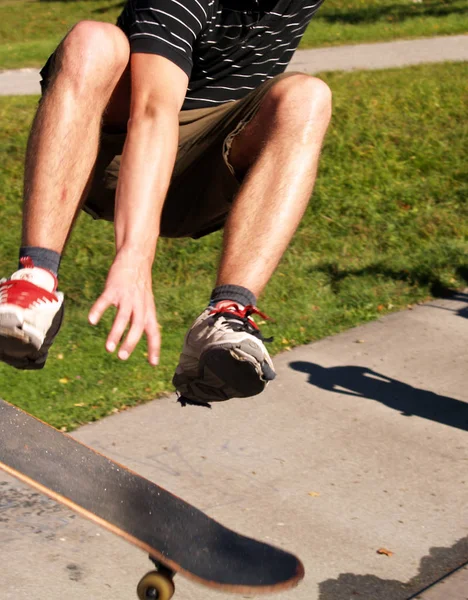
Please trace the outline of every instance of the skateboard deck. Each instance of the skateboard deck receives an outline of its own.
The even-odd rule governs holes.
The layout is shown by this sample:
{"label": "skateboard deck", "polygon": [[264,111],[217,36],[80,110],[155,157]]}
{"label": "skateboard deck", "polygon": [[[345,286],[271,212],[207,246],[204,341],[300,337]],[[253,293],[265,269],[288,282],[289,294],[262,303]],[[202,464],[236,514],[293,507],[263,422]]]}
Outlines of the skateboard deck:
{"label": "skateboard deck", "polygon": [[254,594],[281,591],[297,585],[304,575],[303,565],[295,556],[282,550],[239,534],[225,527],[188,503],[150,481],[8,403],[0,399],[0,468],[43,493],[123,538],[148,553],[157,570],[146,575],[138,586],[137,593],[140,600],[151,598],[169,600],[174,593],[173,576],[178,573],[201,584],[227,592]]}

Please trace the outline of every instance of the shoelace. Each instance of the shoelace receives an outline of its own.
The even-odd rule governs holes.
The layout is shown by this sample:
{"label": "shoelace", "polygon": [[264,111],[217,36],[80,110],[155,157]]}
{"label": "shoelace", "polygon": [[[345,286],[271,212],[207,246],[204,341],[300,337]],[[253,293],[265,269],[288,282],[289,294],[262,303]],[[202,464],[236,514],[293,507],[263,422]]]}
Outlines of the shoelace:
{"label": "shoelace", "polygon": [[264,338],[254,320],[250,318],[252,314],[259,315],[262,319],[271,320],[268,316],[260,311],[255,307],[251,305],[247,305],[242,309],[234,302],[218,308],[213,308],[210,314],[214,322],[223,316],[227,322],[226,325],[235,332],[245,331],[261,340],[263,342],[269,343],[273,341],[273,337],[268,338]]}

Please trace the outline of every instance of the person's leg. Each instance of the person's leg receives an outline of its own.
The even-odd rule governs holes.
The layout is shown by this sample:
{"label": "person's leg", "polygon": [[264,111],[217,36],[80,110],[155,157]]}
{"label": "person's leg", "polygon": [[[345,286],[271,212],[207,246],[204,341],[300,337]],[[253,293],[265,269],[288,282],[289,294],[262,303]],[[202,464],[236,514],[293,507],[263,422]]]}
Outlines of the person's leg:
{"label": "person's leg", "polygon": [[321,147],[331,117],[331,92],[323,81],[300,74],[289,74],[252,98],[254,109],[253,118],[247,109],[248,125],[243,125],[245,114],[242,106],[236,128],[226,138],[224,146],[225,156],[241,185],[237,192],[225,226],[224,245],[215,288],[212,293],[210,305],[193,324],[186,337],[180,360],[172,381],[185,402],[203,403],[258,394],[275,375],[272,363],[264,344],[264,340],[251,316],[255,311],[256,300],[271,276],[294,233],[310,198],[316,174]]}
{"label": "person's leg", "polygon": [[320,152],[331,116],[331,91],[323,81],[306,75],[297,75],[278,82],[267,94],[251,122],[234,138],[228,159],[238,176],[243,176],[243,182],[235,200],[225,226],[223,252],[218,272],[217,285],[233,284],[245,287],[258,297],[269,280],[291,239],[310,199],[317,171]]}
{"label": "person's leg", "polygon": [[32,127],[26,153],[22,247],[20,252],[22,268],[0,284],[0,360],[18,368],[35,369],[43,367],[51,344],[60,326],[63,314],[63,295],[57,291],[57,273],[60,257],[91,177],[97,154],[103,113],[108,105],[109,121],[113,126],[118,119],[125,123],[128,112],[128,98],[120,109],[123,74],[129,61],[129,45],[126,37],[117,27],[104,23],[82,22],[73,28],[58,48],[54,57],[52,69]]}
{"label": "person's leg", "polygon": [[52,75],[40,104],[32,127],[26,155],[23,228],[22,245],[45,248],[61,253],[90,178],[98,150],[100,130],[103,113],[128,63],[129,57],[129,47],[127,38],[119,28],[111,24],[83,21],[74,27],[58,48]]}

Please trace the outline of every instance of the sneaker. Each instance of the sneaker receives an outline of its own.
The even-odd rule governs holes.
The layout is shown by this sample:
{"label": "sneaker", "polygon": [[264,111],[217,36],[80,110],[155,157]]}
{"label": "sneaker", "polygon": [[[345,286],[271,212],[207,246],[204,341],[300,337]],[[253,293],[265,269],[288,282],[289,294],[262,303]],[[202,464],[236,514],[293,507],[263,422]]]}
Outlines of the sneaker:
{"label": "sneaker", "polygon": [[242,307],[233,302],[228,304],[224,303],[219,307],[209,307],[198,317],[185,337],[184,345],[173,380],[174,385],[181,396],[181,403],[207,404],[214,401],[223,401],[235,397],[247,397],[259,394],[276,375],[273,364],[264,344],[265,341],[251,315],[257,314],[264,318],[268,318],[252,306]]}
{"label": "sneaker", "polygon": [[63,294],[57,291],[57,279],[51,272],[35,267],[31,259],[26,258],[21,260],[24,268],[16,272],[8,279],[0,279],[0,360],[19,369],[42,369],[46,361],[49,349],[62,323],[64,310],[63,303]]}

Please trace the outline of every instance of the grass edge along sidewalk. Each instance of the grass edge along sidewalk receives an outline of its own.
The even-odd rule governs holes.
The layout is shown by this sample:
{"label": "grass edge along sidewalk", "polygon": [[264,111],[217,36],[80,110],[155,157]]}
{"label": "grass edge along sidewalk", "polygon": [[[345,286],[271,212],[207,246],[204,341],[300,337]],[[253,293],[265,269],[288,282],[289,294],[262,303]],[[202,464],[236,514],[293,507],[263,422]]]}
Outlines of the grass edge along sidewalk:
{"label": "grass edge along sidewalk", "polygon": [[[300,48],[324,47],[328,46],[461,34],[468,32],[468,11],[464,0],[424,0],[420,2],[408,0],[326,0],[312,21],[301,42]],[[87,19],[114,22],[121,9],[122,3],[116,3],[111,0],[59,1],[48,2],[36,0],[0,0],[0,69],[9,69],[42,65],[64,35],[79,20]]]}
{"label": "grass edge along sidewalk", "polygon": [[[328,336],[424,299],[467,284],[468,220],[466,201],[468,194],[464,156],[468,131],[465,115],[468,63],[456,63],[375,72],[329,73],[324,76],[334,92],[334,116],[324,149],[316,190],[299,230],[259,304],[275,321],[262,325],[266,335],[274,335],[273,353]],[[82,216],[64,259],[60,284],[67,297],[65,325],[53,348],[46,370],[38,373],[22,372],[0,365],[0,395],[54,425],[68,429],[173,390],[170,381],[187,326],[204,307],[214,280],[216,257],[222,242],[220,233],[200,240],[161,240],[154,268],[154,287],[163,335],[162,363],[156,370],[146,365],[144,342],[126,364],[104,352],[104,341],[111,322],[110,313],[96,330],[87,325],[86,315],[94,299],[100,294],[114,251],[112,226]],[[20,229],[22,164],[26,136],[37,98],[0,98],[2,173],[0,183],[0,216],[7,225],[0,241],[0,271],[3,275],[14,269]]]}
{"label": "grass edge along sidewalk", "polygon": [[[310,74],[315,74],[320,72],[362,70],[373,70],[408,66],[427,63],[432,63],[468,61],[468,35],[456,35],[432,38],[363,44],[302,50],[296,52],[287,68],[288,71],[298,71]],[[23,69],[0,72],[0,95],[25,95],[40,94],[40,76],[37,69]]]}

